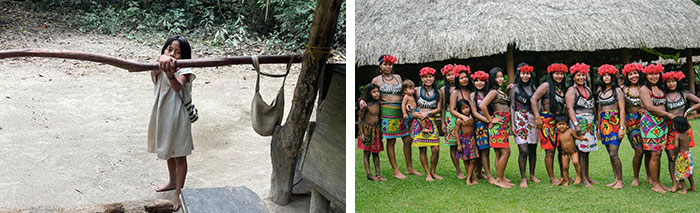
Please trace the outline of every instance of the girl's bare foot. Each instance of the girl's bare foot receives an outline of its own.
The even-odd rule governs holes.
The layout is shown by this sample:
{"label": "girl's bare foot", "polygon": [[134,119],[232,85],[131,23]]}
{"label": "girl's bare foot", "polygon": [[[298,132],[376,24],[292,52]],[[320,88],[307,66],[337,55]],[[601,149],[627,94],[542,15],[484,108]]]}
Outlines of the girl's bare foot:
{"label": "girl's bare foot", "polygon": [[162,185],[155,189],[156,192],[162,192],[167,191],[174,190],[176,186],[175,183],[169,182],[169,183]]}
{"label": "girl's bare foot", "polygon": [[393,178],[394,177],[398,179],[402,179],[400,180],[406,179],[406,176],[402,174],[402,173],[397,170],[395,170],[393,174]]}
{"label": "girl's bare foot", "polygon": [[487,177],[487,182],[492,184],[496,184],[497,180],[492,177]]}
{"label": "girl's bare foot", "polygon": [[479,179],[486,179],[485,175],[481,172],[477,172],[476,177]]}
{"label": "girl's bare foot", "polygon": [[633,179],[632,183],[631,181],[631,186],[639,186],[639,182],[638,178],[634,178],[636,179]]}
{"label": "girl's bare foot", "polygon": [[375,177],[380,181],[387,181],[387,178],[386,178],[382,176],[377,175],[379,176]]}
{"label": "girl's bare foot", "polygon": [[587,178],[589,183],[594,184],[598,184],[600,183],[596,181],[589,177]]}
{"label": "girl's bare foot", "polygon": [[581,183],[581,178],[580,177],[576,177],[576,179],[574,181],[574,185],[582,184]]}
{"label": "girl's bare foot", "polygon": [[586,182],[581,184],[582,186],[590,188],[594,186],[590,184],[591,183]]}
{"label": "girl's bare foot", "polygon": [[682,190],[677,192],[681,194],[686,194],[686,189],[684,189]]}
{"label": "girl's bare foot", "polygon": [[666,193],[666,191],[659,185],[653,185],[651,189],[656,192],[661,193]]}
{"label": "girl's bare foot", "polygon": [[670,191],[672,189],[668,187],[662,184],[661,183],[661,187],[666,191]]}
{"label": "girl's bare foot", "polygon": [[465,181],[467,186],[472,185],[472,183],[468,180]]}
{"label": "girl's bare foot", "polygon": [[674,192],[679,188],[677,182],[674,182],[671,188],[671,190],[666,190],[669,191]]}
{"label": "girl's bare foot", "polygon": [[471,182],[473,184],[478,184],[479,183],[477,179],[475,178],[473,178]]}
{"label": "girl's bare foot", "polygon": [[523,178],[521,181],[520,186],[522,188],[526,188],[528,187],[527,180]]}
{"label": "girl's bare foot", "polygon": [[418,176],[422,176],[422,173],[418,172],[414,169],[409,169],[411,170],[406,170],[406,174],[409,174]]}
{"label": "girl's bare foot", "polygon": [[494,185],[495,185],[502,188],[510,188],[513,187],[509,185],[504,181],[496,181]]}
{"label": "girl's bare foot", "polygon": [[435,179],[442,180],[443,178],[435,173],[432,173],[432,175]]}
{"label": "girl's bare foot", "polygon": [[696,187],[694,186],[692,186],[692,188],[691,186],[689,190],[692,191],[697,191]]}
{"label": "girl's bare foot", "polygon": [[378,182],[379,180],[377,177],[369,175],[367,175],[367,179],[375,182]]}
{"label": "girl's bare foot", "polygon": [[619,189],[624,187],[624,185],[622,181],[618,181],[617,184],[612,187],[614,189]]}
{"label": "girl's bare foot", "polygon": [[434,180],[430,174],[427,174],[426,177],[426,181],[430,181],[428,182],[434,181]]}
{"label": "girl's bare foot", "polygon": [[505,177],[504,176],[504,180],[508,183],[511,183],[511,180]]}
{"label": "girl's bare foot", "polygon": [[179,196],[174,196],[174,197],[171,201],[173,205],[173,212],[175,212],[179,210],[181,206],[181,202],[180,201]]}
{"label": "girl's bare foot", "polygon": [[466,178],[466,177],[463,173],[459,172],[457,175],[457,178],[461,180]]}
{"label": "girl's bare foot", "polygon": [[533,175],[531,175],[530,178],[530,180],[534,182],[534,183],[538,183],[542,181],[538,179]]}
{"label": "girl's bare foot", "polygon": [[561,181],[560,180],[555,178],[551,178],[550,181],[551,184],[553,185],[557,185],[561,184]]}
{"label": "girl's bare foot", "polygon": [[649,184],[653,184],[651,180],[651,176],[650,178],[648,175],[646,179]]}

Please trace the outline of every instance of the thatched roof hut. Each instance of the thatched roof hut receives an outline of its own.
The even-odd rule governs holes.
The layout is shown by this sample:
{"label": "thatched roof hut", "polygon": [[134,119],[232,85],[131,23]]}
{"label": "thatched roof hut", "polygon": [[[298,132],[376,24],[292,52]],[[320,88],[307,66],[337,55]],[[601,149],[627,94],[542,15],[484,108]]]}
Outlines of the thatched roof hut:
{"label": "thatched roof hut", "polygon": [[[357,0],[356,5],[356,67],[375,65],[380,54],[389,53],[399,58],[398,64],[421,64],[472,59],[477,58],[486,59],[495,57],[504,61],[497,62],[511,73],[514,60],[518,62],[530,59],[564,60],[582,55],[601,57],[592,61],[581,60],[595,66],[599,63],[627,62],[642,59],[651,61],[658,58],[639,49],[643,47],[669,52],[700,53],[700,7],[689,0],[640,0],[622,1],[520,0],[506,1],[444,0],[418,1],[406,0]],[[545,54],[537,57],[531,54]]]}

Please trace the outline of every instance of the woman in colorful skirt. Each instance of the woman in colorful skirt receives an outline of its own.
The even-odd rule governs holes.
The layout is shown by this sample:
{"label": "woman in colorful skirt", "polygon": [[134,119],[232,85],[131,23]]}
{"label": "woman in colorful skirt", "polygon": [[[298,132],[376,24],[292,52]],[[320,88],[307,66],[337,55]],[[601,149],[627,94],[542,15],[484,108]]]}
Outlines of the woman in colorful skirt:
{"label": "woman in colorful skirt", "polygon": [[[406,163],[406,173],[420,176],[422,174],[418,172],[413,168],[412,163],[411,138],[409,135],[409,123],[402,118],[401,102],[403,97],[401,86],[402,80],[400,76],[392,73],[394,64],[398,58],[390,55],[382,55],[379,59],[379,66],[381,74],[373,79],[371,83],[378,86],[381,94],[380,116],[381,120],[382,133],[382,137],[386,139],[387,143],[386,149],[388,158],[393,171],[393,177],[400,179],[407,178],[397,168],[394,148],[395,146],[396,138],[401,138],[403,142],[403,151]],[[367,106],[365,100],[360,100],[359,105],[361,109]]]}
{"label": "woman in colorful skirt", "polygon": [[[531,97],[530,102],[533,115],[535,118],[535,125],[538,130],[541,148],[545,150],[545,165],[551,184],[558,185],[562,181],[554,177],[553,168],[554,155],[556,150],[560,149],[559,142],[557,138],[557,134],[556,123],[554,119],[556,115],[564,115],[565,111],[564,90],[566,88],[565,75],[568,71],[568,67],[563,64],[556,63],[548,66],[547,70],[548,74],[546,82],[539,86]],[[561,156],[561,150],[559,150],[558,157],[561,176],[563,179]],[[573,159],[574,165],[578,165],[578,159]],[[577,178],[575,184],[579,183],[581,179]],[[580,172],[577,170],[577,176],[578,178]],[[541,105],[542,111],[539,111]]]}
{"label": "woman in colorful skirt", "polygon": [[535,177],[535,172],[537,143],[539,140],[539,134],[535,127],[535,118],[531,111],[531,106],[530,99],[536,88],[532,81],[534,68],[526,63],[519,63],[515,77],[515,86],[509,92],[511,99],[510,111],[512,116],[513,121],[511,127],[514,134],[515,142],[518,146],[519,150],[519,155],[518,159],[521,178],[521,182],[520,187],[528,187],[526,173],[527,162],[529,158],[530,171],[529,172],[529,179],[536,183],[541,181]]}
{"label": "woman in colorful skirt", "polygon": [[659,179],[660,156],[665,147],[668,129],[667,130],[666,119],[672,119],[675,115],[665,111],[666,98],[664,93],[661,88],[661,74],[664,68],[659,64],[650,64],[645,67],[643,71],[646,75],[646,81],[639,91],[642,105],[647,112],[642,116],[640,124],[642,142],[643,148],[645,152],[650,152],[651,156],[649,164],[649,173],[651,174],[652,190],[661,193],[665,193],[668,188],[662,185]]}
{"label": "woman in colorful skirt", "polygon": [[628,140],[635,153],[633,157],[633,180],[631,183],[632,186],[639,186],[639,173],[643,158],[646,157],[645,166],[647,181],[651,184],[651,175],[649,172],[649,155],[645,156],[642,144],[640,124],[642,115],[647,113],[641,106],[641,100],[639,96],[639,89],[641,86],[640,80],[644,77],[643,71],[644,65],[633,63],[624,66],[622,72],[625,77],[625,84],[622,88],[625,99],[625,111],[626,113],[625,120],[626,131]]}
{"label": "woman in colorful skirt", "polygon": [[488,84],[489,74],[480,70],[469,76],[473,79],[475,88],[474,92],[469,95],[469,101],[472,111],[472,115],[475,119],[475,130],[477,146],[479,153],[480,159],[477,163],[476,169],[478,178],[481,178],[481,169],[483,168],[488,183],[495,184],[496,180],[490,171],[490,150],[488,126],[489,121],[479,107],[489,90]]}
{"label": "woman in colorful skirt", "polygon": [[[509,131],[511,117],[510,112],[510,99],[506,93],[501,90],[501,86],[504,82],[504,74],[502,68],[496,67],[489,72],[489,78],[490,90],[479,106],[484,115],[489,124],[489,134],[490,146],[496,150],[496,161],[497,178],[494,184],[503,188],[510,188],[514,186],[505,178],[504,174],[510,154],[510,148],[509,141],[510,129]],[[489,106],[493,110],[492,114],[489,110]]]}
{"label": "woman in colorful skirt", "polygon": [[[449,110],[448,107],[442,107],[442,131],[445,136],[445,145],[450,146],[450,156],[457,173],[458,179],[464,179],[466,177],[461,170],[459,165],[459,161],[457,157],[457,132],[455,129],[457,118],[455,117],[454,110]],[[441,95],[444,96],[442,106],[448,106],[452,104],[451,94],[456,91],[456,88],[458,88],[455,84],[455,76],[462,72],[470,72],[468,66],[447,64],[441,70],[441,72],[444,77],[445,86],[440,89]],[[466,80],[466,84],[463,87],[467,96],[470,92],[472,90],[468,88],[470,82]],[[461,97],[457,97],[458,100]]]}
{"label": "woman in colorful skirt", "polygon": [[[668,72],[662,75],[662,79],[665,84],[665,89],[666,99],[665,110],[676,116],[680,116],[687,117],[688,113],[700,109],[700,98],[687,91],[681,91],[678,89],[678,85],[685,76],[682,71],[677,71],[673,72]],[[673,189],[677,188],[677,181],[674,177],[675,166],[674,157],[678,154],[674,152],[675,147],[673,143],[677,133],[673,127],[671,119],[668,119],[666,123],[668,130],[668,136],[666,146],[666,152],[669,163],[669,171],[671,178],[673,181]],[[694,147],[695,145],[692,128],[688,128],[689,142],[689,147]],[[693,192],[695,187],[693,181],[690,181],[690,187]],[[695,103],[692,106],[691,103]]]}
{"label": "woman in colorful skirt", "polygon": [[584,137],[588,138],[588,140],[576,140],[575,143],[579,151],[579,161],[582,181],[581,184],[586,187],[592,187],[592,184],[598,184],[589,176],[589,153],[598,149],[597,145],[595,119],[594,113],[595,100],[591,91],[587,84],[587,75],[591,67],[583,63],[577,63],[569,68],[575,85],[569,87],[565,95],[565,99],[571,128]]}
{"label": "woman in colorful skirt", "polygon": [[606,185],[615,189],[623,188],[624,184],[622,178],[622,169],[620,160],[618,154],[618,150],[621,142],[625,134],[625,127],[621,121],[625,120],[625,111],[624,94],[621,89],[617,86],[617,78],[615,77],[619,71],[613,65],[605,64],[598,68],[598,74],[602,83],[597,92],[598,106],[599,113],[597,113],[599,123],[600,139],[605,146],[609,154],[610,160],[615,178],[613,182]]}
{"label": "woman in colorful skirt", "polygon": [[[416,88],[416,92],[415,96],[419,111],[411,113],[414,118],[410,131],[414,146],[419,148],[420,158],[421,163],[426,173],[426,181],[432,181],[435,179],[442,180],[441,176],[437,175],[435,170],[439,159],[439,136],[437,127],[435,124],[435,114],[439,113],[441,109],[441,98],[439,90],[434,87],[436,70],[429,67],[425,67],[420,70],[420,76],[423,83],[422,86]],[[430,170],[428,166],[427,152],[426,147],[430,147],[432,152],[430,160]],[[419,120],[429,118],[425,121],[426,127],[422,127]],[[426,132],[422,131],[423,128],[430,130]]]}

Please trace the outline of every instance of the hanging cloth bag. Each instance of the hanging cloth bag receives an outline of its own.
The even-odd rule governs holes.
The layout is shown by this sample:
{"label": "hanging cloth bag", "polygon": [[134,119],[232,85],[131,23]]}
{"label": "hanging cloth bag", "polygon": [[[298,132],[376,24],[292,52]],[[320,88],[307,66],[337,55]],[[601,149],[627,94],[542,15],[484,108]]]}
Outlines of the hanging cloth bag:
{"label": "hanging cloth bag", "polygon": [[[264,73],[260,71],[258,57],[256,56],[252,56],[252,60],[254,68],[257,73],[257,77],[255,91],[251,106],[251,118],[253,130],[262,136],[271,136],[275,127],[280,125],[284,114],[284,85],[293,60],[290,59],[285,74],[274,74]],[[260,75],[271,77],[285,77],[276,98],[268,105],[262,98],[259,92]]]}

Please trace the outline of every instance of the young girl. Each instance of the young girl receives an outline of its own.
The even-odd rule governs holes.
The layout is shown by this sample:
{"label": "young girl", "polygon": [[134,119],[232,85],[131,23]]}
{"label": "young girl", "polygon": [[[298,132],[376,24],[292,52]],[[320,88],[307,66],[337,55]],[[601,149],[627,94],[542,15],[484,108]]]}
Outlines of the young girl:
{"label": "young girl", "polygon": [[603,64],[598,69],[598,74],[602,83],[597,91],[598,95],[598,107],[599,113],[595,113],[598,117],[600,134],[603,145],[605,145],[609,155],[615,178],[613,182],[606,185],[615,189],[622,188],[624,185],[622,179],[622,169],[620,160],[618,156],[618,150],[621,142],[625,134],[625,127],[622,123],[625,119],[625,110],[624,95],[621,89],[617,87],[617,81],[614,76],[618,73],[618,69],[609,64]]}
{"label": "young girl", "polygon": [[[411,127],[411,134],[414,146],[419,148],[420,160],[423,167],[426,173],[426,181],[432,181],[437,178],[439,180],[444,179],[435,172],[439,157],[439,141],[437,127],[435,124],[435,115],[441,110],[441,97],[438,89],[434,87],[435,83],[435,69],[429,67],[425,67],[420,70],[421,80],[423,83],[421,87],[416,88],[417,93],[416,96],[419,112],[412,112],[413,117],[418,118],[413,120]],[[422,132],[418,119],[429,119],[425,126],[430,130],[428,133]],[[431,148],[430,169],[428,167],[427,148]]]}
{"label": "young girl", "polygon": [[634,63],[626,64],[622,70],[622,72],[625,77],[625,83],[623,88],[625,101],[625,112],[627,113],[625,117],[625,122],[627,137],[630,144],[634,150],[634,154],[632,162],[633,168],[633,179],[630,186],[639,186],[639,173],[643,158],[646,158],[645,163],[645,169],[648,183],[651,183],[651,176],[649,172],[649,163],[650,154],[645,157],[642,144],[640,124],[642,115],[646,114],[646,112],[642,107],[639,95],[639,90],[641,86],[641,81],[644,77],[643,70],[643,65]]}
{"label": "young girl", "polygon": [[[387,179],[381,176],[380,171],[379,154],[384,148],[380,137],[379,114],[380,109],[379,104],[380,93],[378,87],[375,85],[370,83],[365,86],[363,97],[367,104],[367,107],[360,109],[358,123],[360,131],[358,138],[357,147],[364,151],[363,160],[367,178],[373,181],[386,181]],[[376,177],[371,175],[369,162],[370,154],[372,155],[376,173]]]}
{"label": "young girl", "polygon": [[[476,184],[478,183],[477,178],[473,175],[473,171],[475,167],[475,161],[478,157],[478,150],[474,136],[474,120],[469,116],[467,120],[460,118],[456,121],[455,131],[459,131],[457,143],[457,158],[463,160],[465,165],[465,169],[467,173],[466,181],[466,185]],[[457,102],[457,109],[464,115],[470,115],[470,111],[471,112],[469,103],[464,99],[462,99]]]}
{"label": "young girl", "polygon": [[497,181],[493,177],[490,168],[490,159],[489,161],[490,150],[488,126],[488,121],[479,107],[489,90],[488,82],[489,76],[486,72],[479,70],[470,76],[474,82],[474,92],[469,96],[472,114],[473,118],[475,118],[476,140],[480,158],[476,168],[477,172],[477,177],[481,176],[481,168],[483,168],[487,182],[493,184]]}
{"label": "young girl", "polygon": [[159,59],[159,70],[151,71],[151,78],[154,84],[154,91],[155,97],[148,129],[148,152],[157,153],[158,158],[167,160],[169,176],[169,182],[156,188],[157,193],[176,189],[172,201],[176,212],[180,207],[179,195],[184,184],[187,171],[187,163],[186,156],[190,154],[193,148],[191,125],[187,111],[184,106],[183,100],[190,100],[192,82],[196,77],[191,68],[175,68],[175,61],[179,59],[191,59],[191,49],[187,40],[181,36],[175,36],[167,39],[161,51],[161,55]]}
{"label": "young girl", "polygon": [[[686,190],[684,180],[687,179],[692,183],[694,179],[692,179],[694,167],[694,162],[692,154],[689,149],[689,141],[690,139],[688,130],[690,126],[686,118],[681,116],[673,118],[673,124],[676,134],[673,142],[676,150],[677,155],[675,161],[675,179],[679,180],[680,189],[683,189],[678,193],[685,194]],[[678,188],[675,187],[670,191],[674,191]]]}
{"label": "young girl", "polygon": [[[498,67],[494,67],[489,73],[489,80],[490,90],[479,106],[489,124],[489,132],[490,146],[496,150],[496,161],[497,178],[495,184],[496,185],[503,188],[510,188],[514,186],[504,175],[510,153],[509,141],[508,138],[510,134],[510,99],[506,93],[502,91],[500,87],[504,82],[504,77],[503,70]],[[489,105],[493,111],[494,112],[489,112]]]}

